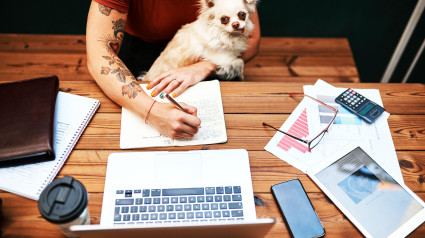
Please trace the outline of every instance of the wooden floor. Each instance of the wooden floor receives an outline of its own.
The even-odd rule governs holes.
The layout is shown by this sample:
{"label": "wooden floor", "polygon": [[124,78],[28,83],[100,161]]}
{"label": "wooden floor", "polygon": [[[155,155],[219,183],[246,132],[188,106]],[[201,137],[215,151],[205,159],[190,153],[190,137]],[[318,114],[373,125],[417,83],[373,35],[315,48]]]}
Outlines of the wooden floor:
{"label": "wooden floor", "polygon": [[[360,82],[348,41],[344,38],[274,38],[264,37],[261,41],[259,55],[245,65],[245,81],[271,81],[290,82],[313,83],[319,78],[323,79],[330,83],[335,82]],[[11,81],[46,75],[56,75],[62,80],[92,80],[86,67],[85,36],[81,35],[33,35],[11,34],[0,34],[0,81]]]}
{"label": "wooden floor", "polygon": [[[265,206],[256,206],[257,218],[275,217],[277,222],[267,237],[290,237],[270,191],[270,185],[296,178],[301,180],[326,230],[328,237],[362,237],[356,228],[305,174],[264,150],[264,147],[275,133],[262,127],[262,122],[266,121],[274,125],[281,125],[295,108],[298,102],[283,96],[288,93],[302,93],[304,84],[313,84],[319,77],[338,87],[373,88],[379,89],[386,110],[391,114],[388,121],[405,183],[410,188],[421,198],[425,198],[425,86],[421,84],[380,84],[360,83],[356,68],[346,39],[331,39],[263,38],[259,55],[246,65],[246,82],[224,82],[220,83],[228,137],[228,143],[221,144],[180,147],[150,148],[131,151],[162,150],[236,149],[242,148],[247,149],[249,153],[254,193],[263,200]],[[89,192],[89,207],[91,223],[99,225],[104,185],[107,159],[110,153],[122,151],[119,147],[121,108],[105,96],[88,73],[86,65],[85,40],[83,36],[9,35],[2,34],[0,38],[0,81],[5,82],[56,74],[60,79],[60,90],[100,100],[101,106],[86,129],[58,176],[69,175],[83,182]],[[3,200],[3,214],[0,224],[4,237],[63,237],[59,230],[40,216],[36,202],[1,190],[0,196]],[[425,237],[425,226],[421,225],[409,237]]]}

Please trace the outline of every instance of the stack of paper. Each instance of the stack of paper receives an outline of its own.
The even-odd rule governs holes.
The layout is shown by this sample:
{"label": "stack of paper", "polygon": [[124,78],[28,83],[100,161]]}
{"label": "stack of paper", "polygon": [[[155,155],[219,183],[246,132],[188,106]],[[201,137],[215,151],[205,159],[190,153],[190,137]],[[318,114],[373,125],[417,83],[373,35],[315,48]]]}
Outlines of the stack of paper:
{"label": "stack of paper", "polygon": [[[327,133],[320,143],[310,151],[304,150],[297,145],[285,145],[285,138],[283,133],[277,132],[270,142],[266,145],[265,149],[293,166],[306,173],[308,169],[347,145],[351,143],[355,142],[367,149],[371,152],[373,157],[399,182],[403,184],[403,179],[399,165],[394,145],[387,120],[390,114],[386,112],[372,124],[368,124],[335,102],[335,98],[347,88],[337,88],[319,79],[314,86],[310,85],[304,86],[304,93],[313,97],[339,110],[337,117]],[[279,128],[283,131],[289,131],[294,126],[305,110],[308,132],[304,139],[310,139],[328,124],[334,113],[325,110],[316,103],[304,99],[293,112],[285,123]],[[383,106],[379,91],[376,89],[354,89],[366,97],[380,105]]]}

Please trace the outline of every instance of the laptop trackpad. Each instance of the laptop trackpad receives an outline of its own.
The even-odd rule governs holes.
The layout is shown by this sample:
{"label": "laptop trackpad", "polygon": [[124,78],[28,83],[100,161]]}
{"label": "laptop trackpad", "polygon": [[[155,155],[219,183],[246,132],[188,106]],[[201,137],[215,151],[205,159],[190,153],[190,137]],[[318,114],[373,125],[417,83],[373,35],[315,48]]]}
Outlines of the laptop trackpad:
{"label": "laptop trackpad", "polygon": [[156,168],[155,175],[155,181],[158,186],[174,187],[187,186],[194,186],[202,182],[202,158],[200,154],[195,152],[183,153],[174,153],[170,153],[158,154],[155,159]]}

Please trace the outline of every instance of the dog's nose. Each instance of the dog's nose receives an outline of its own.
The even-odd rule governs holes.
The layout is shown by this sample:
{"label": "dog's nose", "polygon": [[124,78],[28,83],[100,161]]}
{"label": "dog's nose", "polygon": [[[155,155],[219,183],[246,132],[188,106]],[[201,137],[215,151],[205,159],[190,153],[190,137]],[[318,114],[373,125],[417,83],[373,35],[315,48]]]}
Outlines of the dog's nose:
{"label": "dog's nose", "polygon": [[240,25],[239,22],[234,22],[233,21],[232,26],[234,30],[238,30]]}

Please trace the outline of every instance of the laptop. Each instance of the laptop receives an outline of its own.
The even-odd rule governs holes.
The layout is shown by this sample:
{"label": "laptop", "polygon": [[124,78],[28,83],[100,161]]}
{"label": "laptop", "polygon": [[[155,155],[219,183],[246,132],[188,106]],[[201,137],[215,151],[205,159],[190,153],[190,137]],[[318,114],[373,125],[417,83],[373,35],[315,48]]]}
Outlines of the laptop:
{"label": "laptop", "polygon": [[274,219],[257,219],[255,210],[248,152],[242,149],[232,149],[230,150],[207,150],[176,152],[134,152],[112,153],[108,159],[100,225],[72,226],[71,230],[80,237],[114,237],[118,236],[129,237],[224,237],[248,237],[257,238],[265,236],[274,223]]}

